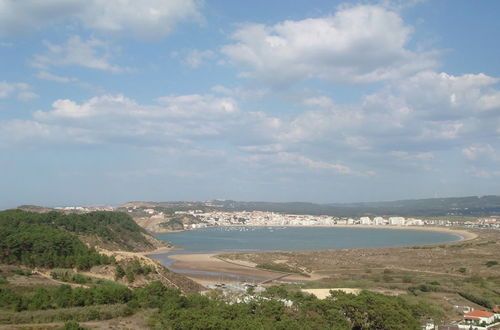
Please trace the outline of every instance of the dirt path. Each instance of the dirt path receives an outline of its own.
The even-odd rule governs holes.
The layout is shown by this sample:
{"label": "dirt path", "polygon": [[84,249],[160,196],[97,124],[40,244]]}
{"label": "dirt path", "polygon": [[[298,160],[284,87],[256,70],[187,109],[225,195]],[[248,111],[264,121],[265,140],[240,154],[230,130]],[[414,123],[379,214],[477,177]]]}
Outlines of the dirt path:
{"label": "dirt path", "polygon": [[35,274],[45,278],[53,282],[58,283],[64,285],[68,285],[72,287],[78,287],[89,288],[89,286],[81,284],[66,282],[55,279],[51,277],[49,272],[43,272],[37,269],[33,270],[32,272]]}

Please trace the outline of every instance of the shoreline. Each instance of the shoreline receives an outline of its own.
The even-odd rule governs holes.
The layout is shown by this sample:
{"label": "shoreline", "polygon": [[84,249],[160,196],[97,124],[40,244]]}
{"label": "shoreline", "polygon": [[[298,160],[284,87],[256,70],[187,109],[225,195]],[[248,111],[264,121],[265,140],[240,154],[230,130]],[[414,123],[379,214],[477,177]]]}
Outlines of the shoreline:
{"label": "shoreline", "polygon": [[[422,226],[418,226],[380,225],[363,225],[353,224],[351,225],[345,224],[339,225],[247,225],[213,226],[200,228],[180,230],[169,232],[154,233],[155,235],[160,234],[165,234],[212,228],[273,228],[277,227],[294,228],[348,228],[379,229],[402,230],[414,230],[427,231],[442,232],[461,236],[464,241],[476,238],[478,235],[470,232],[466,228],[456,227],[430,226],[426,225]],[[435,244],[444,244],[442,243],[432,243]]]}
{"label": "shoreline", "polygon": [[[146,256],[151,258],[163,265],[161,258],[154,258],[155,255],[169,254],[167,258],[173,260],[170,264],[173,272],[178,272],[202,285],[217,283],[223,278],[235,280],[235,278],[252,281],[265,280],[277,277],[277,272],[256,268],[256,264],[244,261],[226,260],[219,255],[226,252],[198,253],[188,253],[170,254],[170,252],[181,251],[183,250],[175,247],[154,250],[145,254]],[[451,244],[462,241],[467,241],[475,239],[478,235],[465,229],[445,227],[423,226],[395,226],[387,225],[383,226],[367,225],[337,225],[333,226],[279,226],[293,228],[298,227],[359,228],[378,229],[431,231],[447,233],[456,235],[460,237],[458,241],[440,243],[440,242],[413,246]],[[311,277],[306,277],[296,274],[292,274],[284,279],[286,281],[313,281],[318,279],[313,273]],[[401,248],[405,246],[397,247],[377,247],[368,249],[397,248]],[[273,252],[271,251],[260,251],[256,253]],[[261,227],[277,227],[275,226],[258,226]],[[324,249],[319,251],[334,250],[332,249]],[[256,226],[245,226],[248,227],[258,227]]]}

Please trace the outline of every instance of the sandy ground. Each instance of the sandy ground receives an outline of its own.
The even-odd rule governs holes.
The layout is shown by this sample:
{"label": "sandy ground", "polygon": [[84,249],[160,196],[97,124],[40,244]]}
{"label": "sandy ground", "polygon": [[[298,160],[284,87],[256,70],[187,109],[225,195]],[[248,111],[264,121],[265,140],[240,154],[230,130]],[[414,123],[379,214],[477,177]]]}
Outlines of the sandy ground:
{"label": "sandy ground", "polygon": [[406,226],[384,225],[382,226],[380,225],[336,225],[334,226],[327,226],[330,228],[359,228],[382,229],[410,230],[432,231],[436,232],[440,232],[459,235],[465,240],[470,240],[476,238],[477,234],[468,231],[464,229],[460,229],[444,227],[434,226]]}
{"label": "sandy ground", "polygon": [[[212,276],[204,274],[183,274],[203,285],[212,284],[223,280],[227,281],[230,277],[223,274],[237,275],[230,278],[232,280],[242,280],[254,282],[258,282],[278,277],[283,275],[283,273],[264,270],[256,268],[254,263],[242,261],[241,262],[227,261],[216,256],[216,254],[181,254],[177,255],[171,255],[170,258],[175,260],[172,266],[176,268],[185,270],[202,271],[220,273],[221,274]],[[284,281],[302,281],[310,279],[300,275],[293,274],[281,279]]]}
{"label": "sandy ground", "polygon": [[325,289],[303,289],[300,291],[307,293],[313,294],[314,295],[319,299],[324,299],[329,296],[330,296],[330,290],[335,291],[342,291],[346,293],[353,294],[359,294],[361,291],[361,289],[353,288],[327,288]]}

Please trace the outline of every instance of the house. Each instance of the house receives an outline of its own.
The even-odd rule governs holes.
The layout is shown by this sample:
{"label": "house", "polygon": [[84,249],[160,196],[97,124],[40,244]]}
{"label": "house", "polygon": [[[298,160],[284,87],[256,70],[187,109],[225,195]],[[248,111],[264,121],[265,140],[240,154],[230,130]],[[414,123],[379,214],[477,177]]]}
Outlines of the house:
{"label": "house", "polygon": [[481,310],[474,310],[464,314],[464,321],[469,324],[480,324],[484,322],[487,324],[493,323],[495,319],[495,314],[487,311]]}
{"label": "house", "polygon": [[500,305],[496,305],[494,309],[493,310],[494,315],[495,313],[495,318],[496,320],[500,320]]}

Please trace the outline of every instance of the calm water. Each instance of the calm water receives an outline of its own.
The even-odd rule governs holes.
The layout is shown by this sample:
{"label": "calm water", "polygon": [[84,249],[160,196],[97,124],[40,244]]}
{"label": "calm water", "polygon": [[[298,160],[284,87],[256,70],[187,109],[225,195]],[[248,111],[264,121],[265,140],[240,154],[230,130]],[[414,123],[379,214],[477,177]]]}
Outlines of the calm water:
{"label": "calm water", "polygon": [[175,233],[160,234],[156,235],[159,239],[170,242],[175,246],[184,249],[175,253],[201,253],[235,251],[272,251],[305,250],[339,249],[354,248],[364,248],[417,245],[456,241],[463,238],[458,235],[431,231],[373,228],[330,228],[290,227],[252,227],[248,228],[238,227],[214,227]]}

